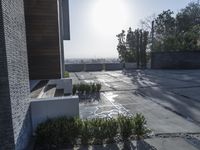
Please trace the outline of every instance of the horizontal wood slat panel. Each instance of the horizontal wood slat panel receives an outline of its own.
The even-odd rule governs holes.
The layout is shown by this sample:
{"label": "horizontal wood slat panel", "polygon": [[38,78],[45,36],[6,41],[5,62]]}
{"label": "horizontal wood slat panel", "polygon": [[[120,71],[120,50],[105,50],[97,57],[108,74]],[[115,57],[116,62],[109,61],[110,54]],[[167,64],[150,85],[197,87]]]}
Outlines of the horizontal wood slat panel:
{"label": "horizontal wood slat panel", "polygon": [[60,68],[60,57],[59,36],[58,19],[58,15],[57,10],[58,12],[57,0],[24,0],[25,10],[26,25],[27,37],[27,43],[29,62],[29,67],[30,79],[52,79],[59,78],[61,77]]}

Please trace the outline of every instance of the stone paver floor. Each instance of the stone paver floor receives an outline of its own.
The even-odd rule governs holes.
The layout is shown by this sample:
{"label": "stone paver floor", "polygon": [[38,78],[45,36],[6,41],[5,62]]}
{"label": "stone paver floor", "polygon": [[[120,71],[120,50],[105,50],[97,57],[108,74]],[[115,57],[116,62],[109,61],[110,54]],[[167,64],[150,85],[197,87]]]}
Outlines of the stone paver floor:
{"label": "stone paver floor", "polygon": [[[133,114],[140,112],[146,117],[149,128],[151,128],[155,137],[147,140],[145,142],[151,145],[156,149],[163,150],[193,150],[200,149],[200,140],[198,135],[200,134],[200,70],[135,70],[125,72],[121,71],[99,72],[88,72],[70,73],[70,75],[73,79],[73,83],[86,82],[101,82],[103,86],[100,96],[100,100],[86,100],[80,102],[80,114],[81,118],[106,117],[114,117],[120,114]],[[159,137],[157,135],[167,135],[167,138]],[[178,134],[184,134],[184,136],[173,137]],[[188,136],[193,138],[187,138]]]}

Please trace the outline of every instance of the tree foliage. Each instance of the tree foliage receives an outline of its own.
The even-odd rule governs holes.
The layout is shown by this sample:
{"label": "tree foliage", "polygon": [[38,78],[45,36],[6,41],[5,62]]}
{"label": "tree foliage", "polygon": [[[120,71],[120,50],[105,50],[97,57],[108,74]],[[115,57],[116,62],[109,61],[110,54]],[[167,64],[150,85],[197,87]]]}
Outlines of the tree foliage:
{"label": "tree foliage", "polygon": [[171,10],[164,11],[160,14],[157,17],[154,21],[154,26],[153,30],[154,34],[153,45],[152,51],[185,51],[196,50],[200,50],[200,5],[197,3],[189,3],[187,7],[183,9],[175,15],[174,14]]}
{"label": "tree foliage", "polygon": [[148,32],[144,30],[140,29],[136,29],[134,32],[130,27],[127,32],[127,35],[123,29],[121,33],[117,35],[119,42],[117,48],[117,49],[119,53],[119,57],[122,63],[123,62],[136,62],[137,60],[138,67],[140,67],[145,68],[146,64],[146,49],[148,41]]}

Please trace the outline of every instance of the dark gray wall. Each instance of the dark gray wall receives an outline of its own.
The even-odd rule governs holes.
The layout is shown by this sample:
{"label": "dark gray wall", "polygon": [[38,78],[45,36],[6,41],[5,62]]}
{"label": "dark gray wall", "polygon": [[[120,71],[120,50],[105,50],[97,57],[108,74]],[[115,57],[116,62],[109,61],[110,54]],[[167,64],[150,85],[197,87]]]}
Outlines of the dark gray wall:
{"label": "dark gray wall", "polygon": [[85,64],[85,71],[102,71],[104,68],[104,64]]}
{"label": "dark gray wall", "polygon": [[9,149],[13,149],[14,147],[14,138],[12,126],[11,111],[11,106],[9,92],[8,73],[7,66],[7,62],[5,46],[4,31],[4,27],[2,9],[2,1],[0,1],[0,43],[0,150]]}
{"label": "dark gray wall", "polygon": [[123,69],[123,65],[125,64],[119,63],[106,63],[105,66],[105,70],[108,71],[121,70]]}
{"label": "dark gray wall", "polygon": [[18,150],[23,150],[27,145],[31,132],[31,128],[29,112],[29,106],[30,100],[29,96],[30,92],[29,86],[29,82],[28,63],[27,58],[26,37],[25,30],[24,7],[23,0],[0,0],[0,150],[11,150],[15,149]]}
{"label": "dark gray wall", "polygon": [[200,51],[187,51],[185,52],[153,52],[151,56],[151,68],[154,69],[200,69]]}
{"label": "dark gray wall", "polygon": [[74,72],[80,72],[85,70],[85,65],[83,64],[65,64],[65,71]]}

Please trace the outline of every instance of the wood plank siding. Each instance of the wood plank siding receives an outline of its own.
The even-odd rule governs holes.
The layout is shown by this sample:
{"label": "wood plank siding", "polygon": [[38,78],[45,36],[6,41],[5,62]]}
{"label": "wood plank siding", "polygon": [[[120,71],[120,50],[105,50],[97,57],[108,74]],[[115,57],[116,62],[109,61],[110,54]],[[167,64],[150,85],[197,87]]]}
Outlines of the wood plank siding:
{"label": "wood plank siding", "polygon": [[27,43],[29,67],[29,73],[30,79],[54,79],[59,78],[61,77],[60,56],[59,30],[58,15],[58,11],[57,0],[24,0],[25,11],[26,25]]}

